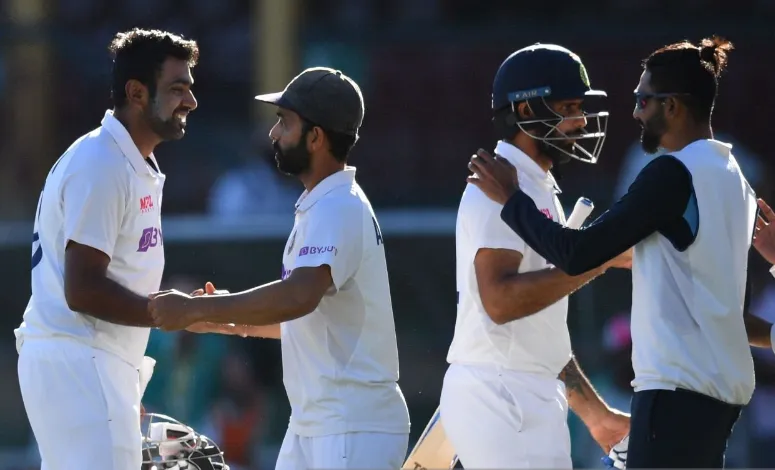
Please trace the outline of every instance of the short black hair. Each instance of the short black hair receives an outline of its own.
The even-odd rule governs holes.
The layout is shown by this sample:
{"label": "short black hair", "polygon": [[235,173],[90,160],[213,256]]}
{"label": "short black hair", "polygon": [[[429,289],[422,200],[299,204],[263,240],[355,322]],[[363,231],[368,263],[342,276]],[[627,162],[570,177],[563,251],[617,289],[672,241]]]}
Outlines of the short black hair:
{"label": "short black hair", "polygon": [[338,132],[329,131],[305,118],[301,117],[302,121],[302,138],[315,127],[320,127],[326,135],[330,145],[329,149],[333,157],[339,162],[346,163],[350,153],[355,144],[358,139],[358,137],[354,135],[350,135]]}
{"label": "short black hair", "polygon": [[157,80],[164,62],[170,57],[187,61],[190,67],[195,67],[199,59],[199,48],[195,41],[185,39],[181,36],[169,32],[157,30],[145,30],[136,28],[126,32],[118,32],[108,47],[113,60],[111,91],[111,96],[114,106],[121,107],[126,103],[127,99],[125,88],[127,81],[134,79],[139,81],[148,87],[151,97],[155,97]]}
{"label": "short black hair", "polygon": [[655,93],[670,93],[681,94],[675,98],[684,102],[695,120],[699,122],[710,121],[718,90],[718,81],[728,62],[728,54],[734,47],[730,41],[714,35],[701,41],[699,45],[695,45],[686,40],[660,48],[643,60],[643,68],[651,73],[650,84]]}

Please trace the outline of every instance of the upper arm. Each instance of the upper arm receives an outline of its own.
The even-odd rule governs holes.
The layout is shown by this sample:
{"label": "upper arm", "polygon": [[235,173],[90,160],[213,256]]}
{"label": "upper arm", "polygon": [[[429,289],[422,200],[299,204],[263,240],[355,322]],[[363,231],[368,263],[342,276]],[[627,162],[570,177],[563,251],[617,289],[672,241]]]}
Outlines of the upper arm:
{"label": "upper arm", "polygon": [[345,284],[355,273],[360,265],[363,254],[363,208],[346,204],[341,207],[332,207],[323,205],[324,200],[311,208],[305,224],[303,238],[295,255],[294,272],[300,268],[315,268],[324,267],[332,283],[337,290],[341,289]]}
{"label": "upper arm", "polygon": [[314,310],[319,304],[326,292],[334,283],[330,266],[326,263],[319,266],[295,268],[290,275],[284,282],[289,283],[293,289],[293,296],[302,306],[304,310],[308,313]]}
{"label": "upper arm", "polygon": [[500,295],[499,287],[505,278],[517,274],[523,257],[521,253],[517,251],[504,249],[491,249],[485,248],[478,250],[475,256],[474,265],[477,284],[483,307],[489,316],[494,319],[499,316]]}
{"label": "upper arm", "polygon": [[661,228],[667,223],[681,217],[686,209],[692,190],[690,174],[684,165],[672,156],[663,156],[657,158],[644,168],[630,187],[629,191],[608,210],[585,229],[577,230],[564,227],[540,215],[533,204],[530,208],[527,198],[518,192],[504,207],[502,217],[523,236],[536,251],[550,262],[570,275],[578,275],[600,266],[622,253]]}
{"label": "upper arm", "polygon": [[63,177],[60,192],[63,220],[63,242],[65,246],[65,266],[64,279],[66,300],[72,307],[78,307],[82,300],[82,295],[88,295],[87,286],[90,280],[105,277],[119,234],[126,207],[127,188],[113,169],[109,167],[100,172],[97,168],[104,165],[91,169],[80,168],[68,171]]}
{"label": "upper arm", "polygon": [[90,295],[88,287],[92,279],[105,278],[110,260],[104,252],[86,245],[71,241],[67,246],[65,252],[64,290],[67,304],[73,311],[82,311],[83,301]]}

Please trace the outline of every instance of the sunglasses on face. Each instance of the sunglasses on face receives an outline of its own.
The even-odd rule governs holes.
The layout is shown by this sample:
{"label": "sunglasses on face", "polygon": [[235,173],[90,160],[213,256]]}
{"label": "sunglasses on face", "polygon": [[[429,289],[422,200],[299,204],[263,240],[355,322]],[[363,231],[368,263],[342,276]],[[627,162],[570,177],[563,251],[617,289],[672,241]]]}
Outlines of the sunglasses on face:
{"label": "sunglasses on face", "polygon": [[646,108],[650,99],[660,99],[664,100],[666,98],[676,96],[682,96],[689,95],[686,93],[652,93],[634,92],[635,101],[636,109],[642,110]]}

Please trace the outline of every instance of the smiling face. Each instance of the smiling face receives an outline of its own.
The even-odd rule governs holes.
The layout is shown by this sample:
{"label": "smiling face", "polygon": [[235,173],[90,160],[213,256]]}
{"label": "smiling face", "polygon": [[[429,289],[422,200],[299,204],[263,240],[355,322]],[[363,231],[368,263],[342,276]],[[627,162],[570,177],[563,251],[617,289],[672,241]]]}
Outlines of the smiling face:
{"label": "smiling face", "polygon": [[179,140],[185,133],[187,115],[197,107],[197,102],[191,90],[194,81],[192,76],[191,69],[187,61],[169,57],[163,64],[157,79],[154,93],[143,111],[144,116],[151,130],[163,140]]}

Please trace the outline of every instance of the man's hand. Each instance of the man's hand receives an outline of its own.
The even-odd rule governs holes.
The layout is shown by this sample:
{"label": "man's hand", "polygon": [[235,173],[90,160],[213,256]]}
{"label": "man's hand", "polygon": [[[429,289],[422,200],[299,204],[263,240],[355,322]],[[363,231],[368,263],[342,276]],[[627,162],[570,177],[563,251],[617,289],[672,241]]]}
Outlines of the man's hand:
{"label": "man's hand", "polygon": [[626,251],[617,256],[603,265],[605,269],[611,268],[630,269],[632,268],[632,261],[634,250],[635,249],[631,247]]}
{"label": "man's hand", "polygon": [[[213,333],[229,335],[238,335],[242,337],[247,337],[247,327],[244,325],[236,325],[232,323],[226,324],[222,324],[210,322],[198,322],[187,327],[186,331],[194,333]],[[198,289],[190,294],[193,297],[205,295],[219,295],[228,294],[229,290],[218,290],[209,280],[205,285],[205,289]]]}
{"label": "man's hand", "polygon": [[630,416],[617,410],[611,409],[604,417],[594,424],[589,425],[589,431],[591,435],[603,450],[605,454],[608,454],[612,448],[628,435],[630,431]]}
{"label": "man's hand", "polygon": [[754,233],[753,245],[762,257],[771,264],[775,265],[775,227],[772,222],[775,221],[775,213],[771,207],[762,199],[757,200],[760,209],[760,213],[764,215],[764,219],[761,214],[758,216]]}
{"label": "man's hand", "polygon": [[193,307],[195,298],[173,289],[151,294],[148,308],[154,320],[154,325],[165,331],[172,331],[185,329],[193,324],[198,322],[197,312]]}
{"label": "man's hand", "polygon": [[468,177],[467,181],[476,186],[486,194],[492,200],[502,205],[506,203],[511,196],[519,189],[517,170],[505,159],[497,154],[493,157],[483,149],[479,149],[476,155],[472,156],[468,167],[474,174]]}

